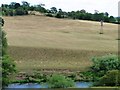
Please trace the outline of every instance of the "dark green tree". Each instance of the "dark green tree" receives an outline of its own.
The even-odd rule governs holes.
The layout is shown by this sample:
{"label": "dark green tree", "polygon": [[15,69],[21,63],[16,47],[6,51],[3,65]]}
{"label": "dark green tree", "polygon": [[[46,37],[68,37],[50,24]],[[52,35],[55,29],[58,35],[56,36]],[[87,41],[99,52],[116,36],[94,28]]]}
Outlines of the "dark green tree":
{"label": "dark green tree", "polygon": [[117,19],[117,23],[120,24],[120,17],[115,18]]}
{"label": "dark green tree", "polygon": [[103,14],[108,17],[110,15],[108,14],[110,13],[106,12]]}
{"label": "dark green tree", "polygon": [[35,6],[35,11],[38,11],[42,13],[46,13],[48,11],[41,5],[43,4],[38,4],[40,5]]}
{"label": "dark green tree", "polygon": [[33,11],[35,10],[35,7],[33,6],[29,6],[28,10]]}
{"label": "dark green tree", "polygon": [[16,2],[11,2],[9,6],[10,9],[15,9],[15,6]]}
{"label": "dark green tree", "polygon": [[56,14],[57,12],[57,8],[56,7],[52,7],[51,9],[51,13]]}
{"label": "dark green tree", "polygon": [[27,15],[28,13],[28,11],[23,9],[24,8],[20,7],[16,9],[15,12],[16,15]]}
{"label": "dark green tree", "polygon": [[21,6],[20,3],[15,3],[14,8],[15,6],[15,9],[19,8]]}
{"label": "dark green tree", "polygon": [[56,18],[64,18],[64,13],[61,8],[60,10],[59,8],[58,14],[57,12]]}
{"label": "dark green tree", "polygon": [[22,1],[22,8],[23,6],[24,10],[28,10],[30,6],[30,4],[26,1]]}
{"label": "dark green tree", "polygon": [[92,19],[92,20],[97,21],[99,21],[104,19],[104,13],[94,13]]}
{"label": "dark green tree", "polygon": [[79,11],[81,12],[79,13],[85,13],[87,12],[83,9]]}
{"label": "dark green tree", "polygon": [[116,19],[112,16],[109,17],[109,22],[111,23],[115,23],[116,21]]}
{"label": "dark green tree", "polygon": [[104,15],[104,20],[103,18],[104,22],[109,22],[109,17],[105,16]]}

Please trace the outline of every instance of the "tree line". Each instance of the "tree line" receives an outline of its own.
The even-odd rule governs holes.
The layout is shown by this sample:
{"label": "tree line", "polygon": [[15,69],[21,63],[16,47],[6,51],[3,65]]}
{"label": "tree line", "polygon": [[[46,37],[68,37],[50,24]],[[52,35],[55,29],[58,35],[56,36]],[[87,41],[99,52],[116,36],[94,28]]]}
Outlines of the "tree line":
{"label": "tree line", "polygon": [[30,6],[30,4],[28,2],[24,1],[22,1],[22,4],[16,2],[12,2],[9,4],[2,4],[0,8],[2,9],[2,15],[5,16],[11,16],[24,15],[28,15],[28,11],[38,11],[42,13],[45,13],[46,11],[46,10],[43,6],[42,4],[38,5]]}
{"label": "tree line", "polygon": [[120,24],[120,17],[118,17],[110,16],[108,12],[102,12],[102,13],[96,10],[95,10],[94,14],[90,13],[83,9],[81,10],[68,12],[64,11],[61,9],[57,9],[56,7],[52,7],[49,9],[44,8],[45,5],[43,4],[33,5],[29,5],[31,4],[25,1],[22,1],[22,4],[16,2],[12,2],[9,4],[2,4],[0,8],[2,8],[2,15],[9,16],[24,15],[28,15],[28,11],[37,11],[41,13],[43,13],[47,16],[59,18],[66,18],[75,19],[84,20],[99,21],[103,20],[104,22],[113,23]]}

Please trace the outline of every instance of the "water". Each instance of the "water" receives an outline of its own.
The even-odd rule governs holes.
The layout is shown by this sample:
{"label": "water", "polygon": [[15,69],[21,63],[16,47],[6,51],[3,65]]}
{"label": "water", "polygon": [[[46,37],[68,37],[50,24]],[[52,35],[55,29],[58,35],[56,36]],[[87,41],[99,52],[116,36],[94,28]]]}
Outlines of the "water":
{"label": "water", "polygon": [[94,84],[91,82],[76,82],[75,85],[75,87],[80,88],[88,88]]}
{"label": "water", "polygon": [[7,88],[47,88],[47,85],[43,85],[35,83],[31,83],[21,84],[17,83],[15,84],[9,84]]}
{"label": "water", "polygon": [[[44,84],[31,83],[21,84],[18,83],[14,84],[9,84],[7,88],[48,88],[48,86]],[[75,85],[76,88],[90,88],[88,87],[92,86],[92,82],[76,82]]]}

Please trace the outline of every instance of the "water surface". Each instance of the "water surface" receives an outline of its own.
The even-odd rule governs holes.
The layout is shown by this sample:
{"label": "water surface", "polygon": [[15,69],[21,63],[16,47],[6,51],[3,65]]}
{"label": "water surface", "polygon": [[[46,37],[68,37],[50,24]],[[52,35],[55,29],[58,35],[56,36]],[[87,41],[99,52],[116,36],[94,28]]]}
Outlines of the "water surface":
{"label": "water surface", "polygon": [[[48,86],[44,84],[33,83],[29,83],[23,84],[15,83],[17,84],[9,84],[7,88],[48,88]],[[78,88],[90,88],[88,87],[92,86],[92,82],[75,82],[75,87]]]}

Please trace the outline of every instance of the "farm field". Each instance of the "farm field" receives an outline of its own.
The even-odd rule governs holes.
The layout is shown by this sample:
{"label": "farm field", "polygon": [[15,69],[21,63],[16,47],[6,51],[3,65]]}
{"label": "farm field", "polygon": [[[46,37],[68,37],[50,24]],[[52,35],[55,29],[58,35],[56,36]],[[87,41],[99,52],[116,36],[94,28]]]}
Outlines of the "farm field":
{"label": "farm field", "polygon": [[63,72],[76,71],[84,71],[88,69],[92,64],[91,59],[94,56],[99,56],[107,54],[112,53],[116,54],[118,49],[118,38],[118,25],[108,23],[104,23],[104,29],[103,27],[104,34],[99,34],[100,30],[100,23],[98,22],[80,20],[60,19],[53,18],[42,16],[35,16],[29,15],[27,16],[26,16],[4,17],[5,20],[5,24],[4,29],[7,33],[7,37],[9,46],[9,51],[8,51],[11,56],[16,63],[16,65],[19,71],[26,71],[24,72],[33,71],[38,71],[43,70],[47,72],[50,71],[54,71],[54,70]]}

